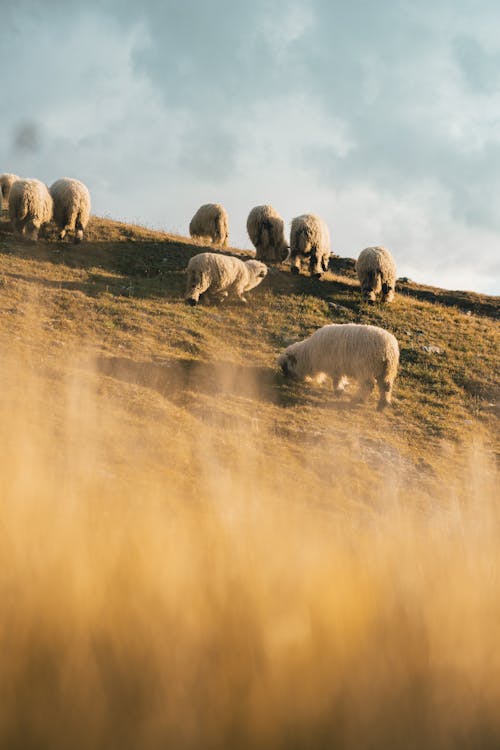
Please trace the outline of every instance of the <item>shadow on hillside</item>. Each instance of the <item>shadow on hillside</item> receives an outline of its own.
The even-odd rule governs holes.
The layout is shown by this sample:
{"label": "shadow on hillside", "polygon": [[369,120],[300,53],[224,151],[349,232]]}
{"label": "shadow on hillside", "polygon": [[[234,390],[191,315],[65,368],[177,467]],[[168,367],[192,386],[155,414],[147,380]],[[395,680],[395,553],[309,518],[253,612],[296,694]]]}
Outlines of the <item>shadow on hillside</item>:
{"label": "shadow on hillside", "polygon": [[[169,239],[153,241],[85,241],[77,245],[55,239],[51,241],[44,239],[32,244],[12,239],[12,233],[0,230],[0,254],[75,269],[86,272],[87,277],[76,281],[53,280],[5,271],[5,275],[56,289],[77,290],[93,298],[104,292],[119,296],[142,298],[184,298],[186,283],[185,270],[190,258],[198,253],[221,249],[199,244],[181,243]],[[352,287],[347,283],[326,279],[319,281],[307,275],[292,275],[286,267],[271,268],[268,276],[259,287],[252,291],[251,296],[256,297],[268,290],[276,294],[312,295],[327,299],[339,293],[352,292]],[[227,252],[244,260],[249,258],[249,253]],[[358,296],[346,305],[357,310],[359,305]]]}
{"label": "shadow on hillside", "polygon": [[[124,382],[152,389],[175,404],[185,406],[190,393],[195,393],[212,396],[220,395],[242,397],[283,407],[288,407],[315,402],[324,396],[319,392],[314,394],[300,384],[286,382],[279,372],[266,367],[244,366],[229,362],[203,362],[178,358],[159,362],[139,362],[123,357],[98,356],[94,363],[99,372]],[[349,407],[348,403],[332,400],[332,408],[343,409]]]}
{"label": "shadow on hillside", "polygon": [[[8,221],[0,221],[0,255],[13,255],[17,257],[86,271],[89,277],[76,282],[45,282],[37,277],[32,281],[56,288],[76,289],[93,298],[103,291],[118,296],[144,298],[171,297],[183,297],[185,289],[185,270],[190,258],[200,252],[217,251],[222,248],[185,241],[142,230],[147,239],[140,238],[141,229],[95,219],[86,240],[77,246],[68,241],[59,241],[54,229],[46,230],[46,238],[34,243],[23,242],[13,238]],[[359,313],[360,298],[358,286],[353,286],[355,260],[348,258],[331,257],[330,271],[346,278],[346,282],[326,278],[320,281],[303,274],[295,276],[284,266],[272,270],[264,281],[251,295],[257,297],[268,288],[275,294],[311,295],[328,300],[342,295],[342,305]],[[419,285],[412,282],[398,282],[397,292],[403,296],[410,296],[423,301],[456,307],[464,311],[496,318],[500,316],[498,298],[471,292],[453,291]],[[249,253],[230,249],[226,251],[247,260]]]}
{"label": "shadow on hillside", "polygon": [[463,311],[496,319],[500,319],[500,305],[497,297],[487,295],[483,295],[473,292],[450,290],[423,286],[412,283],[398,283],[397,288],[397,292],[403,296],[409,296],[424,302],[437,303],[447,307],[455,307]]}
{"label": "shadow on hillside", "polygon": [[[2,276],[26,282],[30,284],[35,284],[50,289],[60,289],[72,291],[80,291],[88,296],[95,297],[104,291],[109,291],[110,283],[109,277],[101,274],[93,273],[87,281],[75,281],[55,280],[45,279],[40,277],[17,273],[9,272],[4,272]],[[123,295],[127,291],[127,287],[122,285]]]}

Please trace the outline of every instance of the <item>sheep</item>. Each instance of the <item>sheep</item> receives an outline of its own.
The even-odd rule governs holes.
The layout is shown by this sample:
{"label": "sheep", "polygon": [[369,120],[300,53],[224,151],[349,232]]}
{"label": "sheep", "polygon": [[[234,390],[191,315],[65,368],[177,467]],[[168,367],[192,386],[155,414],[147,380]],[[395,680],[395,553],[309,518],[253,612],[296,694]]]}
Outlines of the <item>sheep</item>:
{"label": "sheep", "polygon": [[389,303],[393,302],[396,278],[396,267],[391,253],[385,247],[368,247],[361,252],[356,263],[356,269],[362,292],[364,299],[370,303],[374,303],[379,293],[381,296],[381,301]]}
{"label": "sheep", "polygon": [[79,244],[83,239],[83,234],[89,221],[91,204],[90,194],[86,186],[78,180],[70,178],[60,178],[51,185],[50,192],[54,202],[53,219],[60,230],[59,239],[63,240],[68,231],[75,231],[74,242]]}
{"label": "sheep", "polygon": [[197,211],[192,218],[189,226],[189,231],[192,238],[210,238],[213,244],[227,245],[229,232],[228,225],[228,216],[226,211],[222,205],[218,204],[203,204]]}
{"label": "sheep", "polygon": [[365,401],[370,394],[376,381],[380,395],[377,409],[381,410],[391,403],[391,395],[398,368],[399,358],[399,348],[397,340],[390,332],[376,326],[356,324],[330,324],[318,329],[308,338],[288,346],[279,356],[278,363],[284,376],[301,379],[308,378],[321,382],[327,374],[331,378],[336,395],[341,395],[349,377],[358,381],[359,389],[353,401]]}
{"label": "sheep", "polygon": [[237,258],[210,252],[206,252],[193,256],[190,260],[187,267],[187,279],[186,302],[193,306],[198,303],[200,295],[206,292],[220,301],[232,293],[242,302],[247,303],[243,293],[257,286],[267,274],[267,266],[261,262],[253,259],[244,262]]}
{"label": "sheep", "polygon": [[248,215],[247,224],[247,231],[251,241],[256,249],[256,258],[267,263],[279,263],[286,259],[289,250],[284,233],[284,224],[283,220],[274,208],[269,205],[261,205],[253,208]]}
{"label": "sheep", "polygon": [[0,175],[0,208],[8,208],[9,199],[9,195],[11,190],[12,184],[16,181],[20,179],[17,175],[9,173],[5,173]]}
{"label": "sheep", "polygon": [[31,240],[36,241],[38,237],[38,233],[41,226],[51,221],[53,212],[53,200],[46,185],[37,179],[23,179],[15,181],[12,185],[9,198],[9,213],[14,232]]}
{"label": "sheep", "polygon": [[319,216],[312,214],[304,214],[293,219],[291,224],[290,245],[291,272],[299,274],[301,266],[301,260],[308,258],[311,275],[319,279],[324,271],[328,270],[330,255],[330,240],[328,228],[325,223]]}

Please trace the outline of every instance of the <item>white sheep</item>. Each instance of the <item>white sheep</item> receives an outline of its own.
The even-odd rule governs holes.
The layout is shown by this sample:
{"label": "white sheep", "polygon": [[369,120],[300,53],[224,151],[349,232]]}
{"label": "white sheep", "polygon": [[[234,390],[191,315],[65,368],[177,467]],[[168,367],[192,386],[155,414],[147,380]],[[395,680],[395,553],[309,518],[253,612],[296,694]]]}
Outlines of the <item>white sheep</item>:
{"label": "white sheep", "polygon": [[286,259],[289,250],[284,233],[284,224],[283,220],[275,209],[269,205],[261,205],[253,208],[248,215],[247,224],[247,231],[251,241],[256,249],[256,258],[264,262],[274,263],[278,263]]}
{"label": "white sheep", "polygon": [[69,230],[75,232],[74,239],[75,243],[82,241],[84,231],[89,221],[91,205],[90,194],[87,187],[78,180],[70,178],[61,178],[54,182],[49,189],[54,202],[53,217],[56,224],[60,230],[59,238],[63,240]]}
{"label": "white sheep", "polygon": [[358,382],[359,390],[355,397],[355,401],[364,401],[370,395],[376,380],[380,395],[378,406],[379,411],[390,403],[393,384],[397,374],[399,359],[399,347],[396,338],[389,332],[376,326],[353,324],[329,324],[315,331],[309,338],[291,345],[283,351],[277,361],[284,375],[300,379],[309,378],[321,382],[326,375],[332,379],[334,389],[337,395],[343,392],[347,379],[352,378]]}
{"label": "white sheep", "polygon": [[298,274],[300,271],[302,259],[308,259],[310,272],[313,277],[320,278],[323,272],[327,271],[330,257],[330,239],[327,225],[319,216],[312,214],[303,214],[293,219],[291,224],[290,245],[291,271]]}
{"label": "white sheep", "polygon": [[243,293],[259,285],[267,274],[267,266],[259,261],[251,259],[245,262],[235,257],[208,252],[193,256],[190,260],[187,267],[187,278],[186,301],[193,306],[198,303],[200,295],[206,292],[220,301],[230,294],[234,294],[240,301],[246,302]]}
{"label": "white sheep", "polygon": [[12,185],[14,182],[20,179],[17,175],[9,173],[5,173],[0,175],[0,209],[8,207],[9,201],[9,196]]}
{"label": "white sheep", "polygon": [[394,260],[389,250],[383,247],[368,247],[361,252],[356,263],[356,269],[362,292],[364,299],[370,302],[375,302],[377,295],[381,294],[381,301],[389,303],[393,302],[396,278],[396,269]]}
{"label": "white sheep", "polygon": [[214,244],[227,245],[229,233],[229,225],[227,212],[223,206],[219,204],[203,204],[197,211],[192,218],[189,226],[189,231],[192,238],[209,238]]}
{"label": "white sheep", "polygon": [[23,179],[15,181],[12,185],[9,198],[9,213],[14,232],[31,240],[37,241],[39,229],[42,225],[51,222],[53,210],[53,201],[46,184],[36,179]]}

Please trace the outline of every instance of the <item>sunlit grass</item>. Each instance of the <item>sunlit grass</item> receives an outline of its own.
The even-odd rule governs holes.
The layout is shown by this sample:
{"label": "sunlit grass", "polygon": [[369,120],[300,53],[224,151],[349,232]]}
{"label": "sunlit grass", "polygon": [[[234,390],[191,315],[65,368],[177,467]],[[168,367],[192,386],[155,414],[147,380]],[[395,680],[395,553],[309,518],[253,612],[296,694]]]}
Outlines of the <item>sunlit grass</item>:
{"label": "sunlit grass", "polygon": [[[390,309],[363,305],[355,282],[332,275],[319,283],[281,271],[273,273],[245,307],[235,304],[190,309],[183,303],[184,266],[199,246],[149,230],[94,219],[88,241],[77,249],[51,240],[28,246],[13,242],[7,226],[0,233],[0,379],[0,747],[19,749],[282,748],[495,748],[499,746],[500,515],[497,506],[497,321],[452,307],[399,296]],[[393,411],[377,415],[374,402],[352,409],[347,395],[337,401],[328,388],[285,384],[274,366],[280,348],[329,322],[367,322],[389,328],[401,343],[401,368]],[[423,346],[438,346],[443,353],[428,354]],[[481,298],[487,311],[492,298]]]}

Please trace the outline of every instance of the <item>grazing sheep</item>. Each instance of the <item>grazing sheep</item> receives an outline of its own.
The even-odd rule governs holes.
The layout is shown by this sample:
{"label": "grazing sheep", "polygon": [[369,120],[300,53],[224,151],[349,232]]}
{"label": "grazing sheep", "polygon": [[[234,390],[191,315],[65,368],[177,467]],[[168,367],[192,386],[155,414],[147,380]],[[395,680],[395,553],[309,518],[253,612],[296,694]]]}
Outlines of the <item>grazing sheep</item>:
{"label": "grazing sheep", "polygon": [[290,245],[291,269],[292,273],[300,273],[301,259],[309,259],[309,268],[312,276],[320,278],[323,272],[327,271],[330,257],[330,240],[328,228],[321,218],[313,214],[304,214],[293,219],[291,224]]}
{"label": "grazing sheep", "polygon": [[398,369],[399,349],[397,340],[390,332],[376,326],[353,324],[330,324],[316,330],[309,338],[291,345],[281,353],[278,362],[284,375],[301,379],[308,377],[321,381],[325,375],[331,376],[336,394],[343,393],[347,378],[352,378],[359,382],[359,389],[355,401],[364,401],[370,395],[376,380],[380,394],[378,405],[379,411],[391,403],[391,393]]}
{"label": "grazing sheep", "polygon": [[243,302],[248,301],[244,298],[243,293],[257,286],[267,274],[267,267],[259,261],[252,259],[244,262],[235,257],[207,252],[191,257],[187,267],[187,280],[186,301],[193,306],[198,303],[200,295],[206,292],[220,301],[231,293]]}
{"label": "grazing sheep", "polygon": [[70,178],[60,178],[50,186],[50,192],[54,202],[53,218],[60,231],[59,238],[63,240],[68,231],[75,231],[74,242],[77,243],[83,240],[83,234],[89,220],[91,207],[90,194],[86,186],[78,180]]}
{"label": "grazing sheep", "polygon": [[394,294],[396,277],[396,267],[391,253],[385,247],[368,247],[361,252],[356,263],[356,269],[362,292],[364,299],[370,302],[375,302],[377,295],[380,294],[382,302],[392,302],[394,298]]}
{"label": "grazing sheep", "polygon": [[228,224],[228,216],[226,211],[222,205],[218,204],[205,204],[200,207],[191,220],[189,227],[191,237],[208,238],[215,244],[219,244],[223,246],[227,245],[229,233]]}
{"label": "grazing sheep", "polygon": [[283,220],[272,206],[268,205],[261,205],[253,208],[248,215],[247,224],[247,231],[251,241],[256,249],[256,258],[267,263],[278,263],[282,261],[287,257],[289,249],[284,234],[284,224]]}
{"label": "grazing sheep", "polygon": [[31,240],[36,241],[38,237],[38,233],[41,226],[51,221],[53,210],[53,200],[46,185],[37,179],[23,179],[15,181],[12,185],[9,198],[9,213],[14,232]]}
{"label": "grazing sheep", "polygon": [[0,209],[8,207],[9,200],[9,196],[11,189],[13,183],[20,179],[17,175],[9,173],[5,173],[0,175]]}

